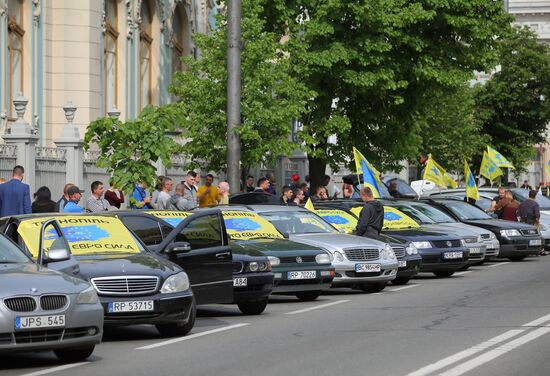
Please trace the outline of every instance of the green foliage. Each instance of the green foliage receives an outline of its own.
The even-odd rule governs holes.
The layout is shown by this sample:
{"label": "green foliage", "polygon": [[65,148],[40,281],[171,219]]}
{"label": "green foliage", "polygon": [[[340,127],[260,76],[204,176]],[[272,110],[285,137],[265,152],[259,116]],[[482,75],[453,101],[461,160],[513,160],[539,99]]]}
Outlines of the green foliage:
{"label": "green foliage", "polygon": [[179,152],[181,148],[167,133],[175,131],[178,114],[173,105],[161,107],[147,106],[136,119],[123,122],[113,118],[101,118],[91,123],[88,127],[85,135],[84,146],[87,151],[93,144],[98,146],[100,154],[96,166],[104,168],[111,174],[114,180],[114,185],[127,193],[132,191],[136,182],[140,181],[145,183],[149,187],[153,187],[157,179],[155,163],[160,160],[167,167],[171,167],[171,157]]}
{"label": "green foliage", "polygon": [[[258,17],[262,9],[263,0],[248,0],[242,3],[242,38],[244,45],[241,56],[242,86],[241,113],[242,123],[238,130],[241,142],[241,163],[242,167],[274,162],[279,155],[288,155],[298,146],[290,140],[292,120],[301,118],[305,111],[306,102],[315,95],[306,86],[292,77],[294,68],[288,56],[287,46],[280,42],[281,37],[274,33],[266,32],[264,28],[264,21]],[[188,142],[183,147],[183,152],[192,161],[189,167],[201,167],[207,170],[225,170],[227,147],[226,138],[227,75],[226,62],[226,19],[221,15],[217,23],[222,26],[208,35],[194,35],[195,43],[202,53],[198,61],[190,57],[185,60],[187,70],[176,74],[170,91],[180,99],[177,105],[183,120],[180,125]]]}
{"label": "green foliage", "polygon": [[492,138],[491,145],[500,152],[521,171],[525,165],[535,154],[534,144],[545,142],[547,134],[547,125],[550,121],[550,50],[547,45],[538,43],[534,33],[526,29],[515,28],[513,33],[504,41],[500,58],[501,70],[482,86],[480,84],[476,95],[477,116],[482,124],[483,130]]}

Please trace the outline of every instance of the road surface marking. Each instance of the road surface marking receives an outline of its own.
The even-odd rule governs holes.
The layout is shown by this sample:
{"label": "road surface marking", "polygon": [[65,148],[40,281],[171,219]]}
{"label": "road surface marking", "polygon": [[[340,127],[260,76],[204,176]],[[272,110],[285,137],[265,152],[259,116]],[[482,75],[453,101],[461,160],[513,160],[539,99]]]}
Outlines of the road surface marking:
{"label": "road surface marking", "polygon": [[39,371],[34,372],[21,375],[19,376],[36,376],[43,375],[60,371],[73,368],[91,363],[92,362],[79,362],[81,363],[76,363],[68,364],[56,367],[46,369]]}
{"label": "road surface marking", "polygon": [[388,291],[394,292],[416,287],[420,285],[418,284],[411,284],[406,286],[400,287],[393,289],[388,289]]}
{"label": "road surface marking", "polygon": [[526,327],[539,326],[542,324],[547,322],[550,321],[550,314],[549,314],[522,325],[522,327]]}
{"label": "road surface marking", "polygon": [[178,342],[185,341],[212,334],[229,330],[234,329],[245,326],[250,325],[249,323],[240,323],[238,324],[232,325],[211,330],[194,334],[189,335],[182,337],[172,339],[154,344],[136,348],[136,350],[146,350],[160,347],[173,344]]}
{"label": "road surface marking", "polygon": [[485,353],[477,357],[455,367],[445,372],[440,374],[440,376],[458,376],[493,360],[501,356],[546,334],[550,333],[550,327],[544,327],[532,331],[524,335]]}
{"label": "road surface marking", "polygon": [[454,276],[457,276],[458,274],[458,276],[467,274],[472,272],[471,270],[469,271],[462,271],[456,272],[455,271]]}
{"label": "road surface marking", "polygon": [[488,267],[496,267],[512,263],[510,262],[500,262],[502,263],[491,264],[493,265],[488,265]]}
{"label": "road surface marking", "polygon": [[284,313],[287,315],[291,315],[298,314],[324,308],[338,304],[349,302],[351,300],[339,300],[337,301],[332,302],[325,304],[319,305],[295,311]]}
{"label": "road surface marking", "polygon": [[510,330],[502,334],[470,348],[459,352],[422,368],[414,372],[408,374],[407,376],[424,376],[446,367],[468,357],[484,350],[499,343],[503,342],[525,331],[525,329],[513,329],[515,330]]}

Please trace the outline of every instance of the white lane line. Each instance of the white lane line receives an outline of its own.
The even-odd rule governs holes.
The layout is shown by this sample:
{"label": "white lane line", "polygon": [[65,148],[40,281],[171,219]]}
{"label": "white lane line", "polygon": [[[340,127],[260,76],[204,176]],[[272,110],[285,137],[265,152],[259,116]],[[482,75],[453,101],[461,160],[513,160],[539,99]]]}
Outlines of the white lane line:
{"label": "white lane line", "polygon": [[501,356],[546,334],[550,333],[550,327],[544,327],[532,331],[507,343],[485,353],[477,357],[455,367],[445,372],[440,374],[440,376],[458,376],[493,360]]}
{"label": "white lane line", "polygon": [[298,314],[324,308],[335,305],[345,303],[351,301],[349,300],[339,300],[337,301],[331,302],[326,304],[318,305],[316,306],[303,309],[285,313],[287,315],[291,315]]}
{"label": "white lane line", "polygon": [[410,285],[409,285],[393,289],[388,289],[388,291],[394,292],[403,290],[411,288],[417,287],[420,285],[418,284],[412,284]]}
{"label": "white lane line", "polygon": [[522,325],[522,327],[527,327],[538,326],[549,321],[550,321],[550,314],[549,314]]}
{"label": "white lane line", "polygon": [[234,329],[245,326],[250,325],[250,323],[241,323],[232,325],[211,330],[194,334],[165,341],[154,344],[136,348],[136,350],[147,350],[164,346],[169,345],[183,341],[185,341],[212,334]]}
{"label": "white lane line", "polygon": [[502,263],[491,264],[493,265],[489,265],[486,267],[496,267],[512,263],[510,262],[500,262]]}
{"label": "white lane line", "polygon": [[408,376],[425,376],[448,366],[497,344],[505,341],[525,331],[525,329],[513,329],[515,330],[510,330],[502,334],[470,348],[459,352],[422,368],[407,375]]}
{"label": "white lane line", "polygon": [[472,271],[458,271],[460,272],[456,272],[455,271],[454,276],[466,275],[464,274],[472,273]]}
{"label": "white lane line", "polygon": [[79,362],[81,363],[76,363],[68,364],[56,367],[46,369],[39,371],[34,372],[21,375],[19,376],[38,376],[61,371],[89,364],[90,362]]}

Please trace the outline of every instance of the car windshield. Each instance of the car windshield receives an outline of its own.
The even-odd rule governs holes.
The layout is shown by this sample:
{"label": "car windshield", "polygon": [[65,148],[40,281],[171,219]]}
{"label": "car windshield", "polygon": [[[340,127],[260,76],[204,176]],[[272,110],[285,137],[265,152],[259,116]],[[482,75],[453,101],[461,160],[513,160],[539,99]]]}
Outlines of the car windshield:
{"label": "car windshield", "polygon": [[454,219],[439,209],[428,205],[420,204],[411,204],[411,207],[420,212],[431,219],[435,223],[452,223],[456,222]]}
{"label": "car windshield", "polygon": [[396,208],[410,217],[420,224],[432,224],[437,223],[432,220],[432,219],[410,206],[406,205],[401,205],[397,204],[395,205],[391,205]]}
{"label": "car windshield", "polygon": [[284,238],[277,228],[272,223],[256,213],[242,210],[224,210],[222,213],[227,233],[232,240],[270,239],[280,239]]}
{"label": "car windshield", "polygon": [[0,236],[0,264],[13,263],[31,263],[32,261],[25,255],[21,249],[20,249],[13,243],[4,236]]}
{"label": "car windshield", "polygon": [[264,217],[276,227],[281,233],[296,234],[325,233],[339,233],[336,229],[323,219],[314,213],[307,211],[278,211],[276,212],[265,212],[260,214]]}
{"label": "car windshield", "polygon": [[[539,205],[541,210],[550,210],[550,200],[546,197],[539,193],[536,194],[535,200]],[[528,199],[528,197],[529,191],[525,189],[516,189],[513,191],[516,201],[517,199],[520,203]]]}
{"label": "car windshield", "polygon": [[456,201],[458,202],[446,202],[444,205],[448,208],[457,216],[462,220],[480,220],[491,219],[493,218],[482,210],[474,206],[464,202]]}

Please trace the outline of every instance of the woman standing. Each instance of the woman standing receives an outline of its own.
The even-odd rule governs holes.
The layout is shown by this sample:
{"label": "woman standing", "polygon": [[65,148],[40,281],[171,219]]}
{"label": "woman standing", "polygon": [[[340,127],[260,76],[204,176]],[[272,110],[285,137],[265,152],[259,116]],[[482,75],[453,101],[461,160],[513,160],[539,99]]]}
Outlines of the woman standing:
{"label": "woman standing", "polygon": [[32,213],[51,213],[56,211],[56,203],[51,200],[51,192],[47,186],[41,186],[32,197],[36,198],[32,204]]}

